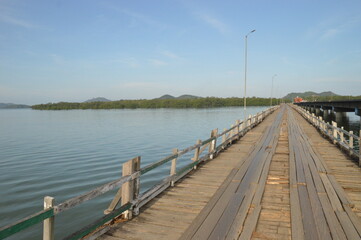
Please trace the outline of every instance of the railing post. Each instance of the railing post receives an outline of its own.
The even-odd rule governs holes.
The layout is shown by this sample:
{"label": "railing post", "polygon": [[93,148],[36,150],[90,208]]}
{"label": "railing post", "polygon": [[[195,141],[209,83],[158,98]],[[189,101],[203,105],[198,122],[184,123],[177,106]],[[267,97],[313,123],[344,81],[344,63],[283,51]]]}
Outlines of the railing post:
{"label": "railing post", "polygon": [[[210,158],[211,159],[213,159],[215,154],[214,152],[216,148],[216,141],[217,139],[215,138],[215,139],[211,141],[209,148],[209,153],[211,153]],[[211,138],[216,137],[217,136],[218,132],[218,129],[215,129],[211,131]]]}
{"label": "railing post", "polygon": [[[196,160],[197,162],[199,158],[200,148],[201,147],[197,147],[195,150],[195,152],[194,156],[191,160],[195,162]],[[202,143],[202,142],[201,140],[197,140],[196,143],[198,145]],[[197,167],[196,164],[193,168],[194,169],[198,168]]]}
{"label": "railing post", "polygon": [[332,121],[332,126],[333,126],[332,130],[333,142],[335,145],[337,142],[337,123]]}
{"label": "railing post", "polygon": [[[135,191],[139,191],[139,187],[136,186],[136,181],[132,180],[130,180],[130,181],[123,184],[122,186],[122,190],[121,205],[123,205],[133,201],[134,197],[137,195]],[[140,157],[137,157],[123,164],[122,172],[122,176],[125,176],[133,174],[136,170],[137,165],[140,163]],[[123,217],[126,219],[131,219],[132,217],[132,210],[128,210],[123,213]]]}
{"label": "railing post", "polygon": [[358,139],[359,147],[359,166],[361,166],[361,129],[359,132],[359,141]]}
{"label": "railing post", "polygon": [[[227,136],[226,132],[224,135],[223,133],[222,140],[222,145],[224,148],[224,145],[227,139],[226,134]],[[223,132],[224,132],[228,129],[224,128]]]}
{"label": "railing post", "polygon": [[236,120],[235,125],[236,123],[235,133],[236,131],[237,139],[239,139],[240,127],[240,120]]}
{"label": "railing post", "polygon": [[340,139],[341,143],[344,143],[344,131],[343,133],[344,127],[341,127],[340,135]]}
{"label": "railing post", "polygon": [[348,132],[350,133],[349,140],[349,155],[352,155],[353,143],[353,138],[352,134],[353,136],[353,131]]}
{"label": "railing post", "polygon": [[[177,158],[174,158],[172,161],[171,165],[170,176],[174,176],[176,174],[176,170]],[[178,149],[176,148],[174,149],[173,150],[173,154],[178,154]],[[171,181],[171,185],[173,188],[174,184],[174,180]]]}
{"label": "railing post", "polygon": [[[54,215],[53,217],[43,220],[43,240],[54,240]],[[53,207],[55,202],[54,198],[49,196],[45,196],[47,197],[44,197],[44,210],[48,209]]]}
{"label": "railing post", "polygon": [[244,132],[243,132],[245,128],[245,123],[243,120],[240,126],[240,132],[242,132],[242,137],[244,134]]}

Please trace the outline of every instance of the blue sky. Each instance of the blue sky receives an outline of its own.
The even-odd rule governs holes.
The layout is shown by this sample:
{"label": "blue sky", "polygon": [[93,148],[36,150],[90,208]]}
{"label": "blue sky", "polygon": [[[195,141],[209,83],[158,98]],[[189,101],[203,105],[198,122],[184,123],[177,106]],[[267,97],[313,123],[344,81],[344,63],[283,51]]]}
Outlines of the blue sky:
{"label": "blue sky", "polygon": [[65,101],[81,101],[100,96],[113,100],[124,99],[155,98],[165,94],[228,97],[234,96],[243,97],[244,85],[244,36],[253,29],[257,30],[248,37],[248,59],[247,96],[269,97],[271,93],[271,79],[275,73],[273,96],[283,96],[290,92],[309,91],[331,91],[344,95],[361,95],[361,1],[307,1],[276,0],[254,1],[193,1],[189,0],[170,1],[111,1],[75,0],[71,1],[27,0],[0,0],[0,102],[8,102],[32,104]]}

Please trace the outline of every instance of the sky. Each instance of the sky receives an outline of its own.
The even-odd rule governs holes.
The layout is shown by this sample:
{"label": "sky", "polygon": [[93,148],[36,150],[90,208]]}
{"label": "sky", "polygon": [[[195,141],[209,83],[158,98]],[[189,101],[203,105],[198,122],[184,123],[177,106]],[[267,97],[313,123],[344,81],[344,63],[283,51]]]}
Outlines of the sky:
{"label": "sky", "polygon": [[291,92],[316,91],[314,92],[331,91],[341,95],[361,95],[361,0],[324,1],[306,0],[236,0],[219,1],[173,0],[132,1],[116,0],[0,0],[0,102],[9,103],[34,104],[63,101],[70,102],[81,102],[94,97],[104,97],[111,100],[128,99],[151,99],[166,94],[177,96],[184,94],[221,97],[243,97],[245,74],[245,37],[252,29],[257,30],[247,36],[247,96],[268,97],[282,97]]}

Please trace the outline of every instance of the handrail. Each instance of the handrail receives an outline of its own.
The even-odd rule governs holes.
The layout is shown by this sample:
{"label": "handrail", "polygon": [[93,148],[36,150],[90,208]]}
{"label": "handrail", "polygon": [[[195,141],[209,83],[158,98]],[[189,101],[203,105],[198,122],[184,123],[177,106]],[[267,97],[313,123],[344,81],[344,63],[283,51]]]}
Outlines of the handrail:
{"label": "handrail", "polygon": [[[298,106],[293,105],[293,108],[299,112],[304,118],[318,129],[322,134],[326,136],[335,144],[349,153],[350,156],[356,156],[359,160],[359,166],[361,166],[361,129],[358,136],[353,133],[353,131],[347,131],[342,128],[337,127],[337,123],[332,121],[331,124],[324,121],[322,117],[318,117],[306,110]],[[356,149],[354,143],[356,139],[358,142],[358,152]]]}
{"label": "handrail", "polygon": [[[0,239],[3,239],[36,224],[53,217],[60,213],[101,195],[113,189],[118,188],[127,183],[136,179],[150,171],[189,152],[200,148],[209,145],[209,152],[202,157],[197,156],[197,160],[192,158],[193,162],[185,166],[173,175],[166,178],[160,183],[140,195],[136,199],[124,204],[111,212],[102,218],[64,239],[79,239],[85,236],[100,226],[123,213],[125,211],[133,210],[135,213],[139,212],[139,208],[143,206],[161,192],[170,186],[171,181],[175,182],[184,176],[199,164],[213,158],[219,152],[225,148],[237,138],[241,137],[252,128],[261,122],[266,117],[279,107],[275,106],[250,117],[244,121],[237,121],[235,125],[218,134],[217,133],[209,138],[197,144],[188,147],[164,158],[156,162],[150,164],[130,174],[108,183],[101,185],[93,190],[65,201],[53,207],[46,209],[24,218],[16,222],[0,228]],[[216,147],[217,138],[226,136],[226,139]],[[54,239],[52,237],[43,239]]]}

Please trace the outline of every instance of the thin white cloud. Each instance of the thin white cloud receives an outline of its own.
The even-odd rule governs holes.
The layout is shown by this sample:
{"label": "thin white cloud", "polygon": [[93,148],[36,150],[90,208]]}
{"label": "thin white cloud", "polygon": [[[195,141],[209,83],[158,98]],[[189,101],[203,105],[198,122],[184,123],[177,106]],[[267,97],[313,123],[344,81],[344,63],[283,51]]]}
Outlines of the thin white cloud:
{"label": "thin white cloud", "polygon": [[0,15],[0,21],[4,23],[10,24],[16,26],[22,27],[27,29],[31,29],[38,28],[38,26],[28,21],[27,21],[17,18],[6,15]]}
{"label": "thin white cloud", "polygon": [[130,27],[134,27],[139,25],[139,23],[152,27],[159,30],[163,30],[167,28],[168,26],[167,24],[156,20],[153,18],[147,15],[127,9],[123,8],[120,8],[116,5],[109,2],[103,2],[103,6],[104,6],[123,15],[128,16],[130,19]]}
{"label": "thin white cloud", "polygon": [[132,58],[128,58],[120,60],[121,63],[130,68],[138,68],[140,65],[136,59],[131,57]]}
{"label": "thin white cloud", "polygon": [[174,53],[170,51],[164,50],[166,51],[162,51],[161,54],[169,58],[174,59],[181,59],[179,56]]}
{"label": "thin white cloud", "polygon": [[164,61],[157,59],[150,59],[148,60],[151,65],[158,67],[168,65],[168,63]]}
{"label": "thin white cloud", "polygon": [[224,23],[220,20],[216,18],[215,17],[208,14],[202,13],[196,15],[200,18],[200,19],[211,27],[215,29],[221,33],[224,34],[228,32],[229,32],[229,27]]}
{"label": "thin white cloud", "polygon": [[332,29],[328,29],[324,31],[321,37],[321,40],[326,40],[331,38],[341,33],[341,30],[337,28],[330,28]]}

